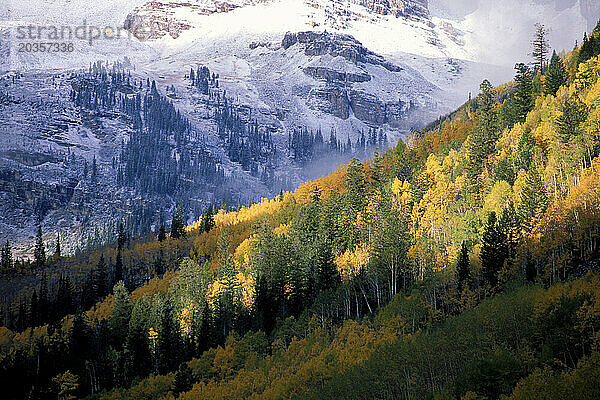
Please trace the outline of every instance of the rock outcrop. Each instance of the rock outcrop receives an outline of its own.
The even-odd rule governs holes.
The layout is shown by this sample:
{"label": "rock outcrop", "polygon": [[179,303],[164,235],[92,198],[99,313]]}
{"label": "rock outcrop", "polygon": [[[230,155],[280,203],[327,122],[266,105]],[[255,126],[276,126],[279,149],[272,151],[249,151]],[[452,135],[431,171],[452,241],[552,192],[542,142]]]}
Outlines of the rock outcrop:
{"label": "rock outcrop", "polygon": [[[282,41],[282,48],[288,49],[294,46],[299,46],[299,50],[313,59],[308,66],[303,67],[303,72],[321,83],[318,87],[312,87],[306,97],[306,103],[311,108],[346,120],[352,116],[370,125],[375,126],[386,124],[393,126],[400,126],[412,110],[417,107],[415,103],[398,100],[393,102],[381,100],[378,96],[355,86],[362,83],[369,82],[374,78],[368,72],[379,67],[386,69],[386,74],[400,73],[403,68],[387,61],[381,56],[367,49],[358,41],[349,35],[309,31],[296,33],[287,32]],[[402,75],[397,78],[402,80]]]}
{"label": "rock outcrop", "polygon": [[325,32],[306,31],[297,33],[287,32],[282,41],[282,47],[286,49],[297,43],[301,44],[304,48],[304,53],[309,56],[318,56],[329,55],[333,57],[339,56],[349,61],[354,64],[362,63],[382,66],[390,71],[395,72],[400,71],[403,69],[387,61],[381,56],[369,50],[365,47],[357,40],[350,35],[344,34],[336,34]]}
{"label": "rock outcrop", "polygon": [[415,18],[429,18],[429,13],[427,0],[356,0],[357,3],[367,8],[376,14],[386,15],[390,14],[396,17]]}

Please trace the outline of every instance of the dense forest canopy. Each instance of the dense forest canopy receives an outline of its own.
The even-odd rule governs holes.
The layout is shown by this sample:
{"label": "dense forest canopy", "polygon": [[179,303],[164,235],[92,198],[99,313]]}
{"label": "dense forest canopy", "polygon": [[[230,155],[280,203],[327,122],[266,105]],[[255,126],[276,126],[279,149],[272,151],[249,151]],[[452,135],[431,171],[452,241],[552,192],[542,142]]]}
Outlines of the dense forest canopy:
{"label": "dense forest canopy", "polygon": [[[345,398],[526,399],[599,398],[600,382],[600,278],[598,274],[600,217],[600,25],[574,51],[546,57],[543,26],[533,42],[537,49],[534,68],[518,62],[514,81],[495,88],[484,80],[480,94],[449,116],[365,162],[354,159],[331,174],[256,204],[239,205],[234,212],[207,206],[196,223],[186,227],[179,207],[173,214],[170,231],[162,225],[153,237],[134,239],[121,227],[118,243],[74,257],[61,256],[59,241],[53,256],[45,254],[43,242],[37,245],[34,264],[27,266],[42,274],[41,284],[1,309],[5,327],[0,328],[0,378],[7,398],[178,398],[190,399],[295,398]],[[270,142],[268,134],[250,129],[243,139],[235,128],[235,116],[223,117],[223,135],[229,137],[232,151],[244,159],[245,144]],[[322,133],[293,132],[289,149],[304,158],[304,141],[323,147]],[[1,251],[2,274],[18,275],[20,266],[13,261],[9,242]],[[190,78],[201,91],[218,81],[205,70],[190,71]],[[143,104],[170,110],[152,91]],[[386,139],[371,132],[369,141],[384,143]],[[187,134],[183,121],[175,131]]]}

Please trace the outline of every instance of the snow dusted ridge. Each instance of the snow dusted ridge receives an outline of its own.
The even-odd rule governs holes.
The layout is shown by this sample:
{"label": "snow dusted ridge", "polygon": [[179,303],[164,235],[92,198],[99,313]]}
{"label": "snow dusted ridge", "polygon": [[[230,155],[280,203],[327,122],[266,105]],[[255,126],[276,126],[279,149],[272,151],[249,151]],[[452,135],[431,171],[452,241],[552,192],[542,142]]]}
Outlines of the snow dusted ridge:
{"label": "snow dusted ridge", "polygon": [[[99,0],[51,0],[41,5],[33,0],[11,0],[0,5],[0,122],[3,126],[0,138],[0,240],[24,240],[16,245],[21,255],[29,253],[33,229],[41,217],[51,239],[60,231],[68,251],[114,228],[108,221],[142,219],[144,226],[157,226],[156,215],[167,216],[174,204],[186,198],[188,209],[198,210],[208,201],[219,202],[224,192],[218,187],[189,189],[178,198],[143,194],[117,184],[115,163],[132,134],[132,124],[119,111],[92,111],[76,106],[69,96],[80,71],[99,59],[106,65],[126,57],[132,81],[156,80],[159,93],[165,94],[201,137],[181,147],[194,151],[206,151],[214,158],[228,183],[228,197],[238,195],[242,198],[272,195],[282,186],[273,184],[273,180],[291,188],[304,180],[326,172],[345,160],[342,156],[300,164],[289,148],[289,136],[299,129],[322,131],[327,139],[331,131],[341,143],[356,143],[364,132],[376,131],[387,136],[390,145],[412,128],[419,127],[463,103],[484,78],[499,83],[511,79],[515,60],[528,60],[529,41],[535,21],[554,27],[549,38],[556,49],[569,48],[600,15],[596,0],[428,0]],[[231,140],[218,133],[216,116],[222,109],[215,97],[229,99],[245,123],[253,122],[272,137],[273,154],[265,165],[249,170],[231,157]],[[198,92],[185,75],[202,65],[218,76],[219,87],[207,95]],[[48,40],[73,43],[73,52],[18,52],[19,45]],[[90,184],[82,169],[96,158],[101,178],[97,184]],[[66,27],[86,35],[52,38],[50,32]]]}

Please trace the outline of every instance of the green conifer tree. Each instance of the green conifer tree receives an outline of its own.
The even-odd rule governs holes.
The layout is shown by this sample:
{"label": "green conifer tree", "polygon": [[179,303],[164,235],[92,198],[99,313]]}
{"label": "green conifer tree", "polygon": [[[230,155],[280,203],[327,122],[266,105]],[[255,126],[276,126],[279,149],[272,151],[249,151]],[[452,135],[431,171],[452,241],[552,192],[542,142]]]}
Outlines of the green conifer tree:
{"label": "green conifer tree", "polygon": [[171,237],[175,239],[179,239],[180,238],[185,237],[184,222],[183,214],[178,205],[173,214],[171,226]]}
{"label": "green conifer tree", "polygon": [[498,223],[495,211],[488,214],[488,219],[484,228],[480,258],[483,273],[485,281],[493,288],[498,284],[498,272],[504,267],[504,262],[508,256],[508,250],[506,234]]}
{"label": "green conifer tree", "polygon": [[119,282],[123,281],[124,277],[123,265],[122,258],[122,254],[120,249],[118,249],[115,263],[114,278],[115,285]]}
{"label": "green conifer tree", "polygon": [[46,257],[45,246],[43,241],[41,224],[37,229],[36,242],[34,252],[34,262],[37,268],[40,268],[44,266],[46,262]]}
{"label": "green conifer tree", "polygon": [[161,224],[157,238],[157,239],[159,242],[163,242],[166,238],[166,231],[164,225],[165,224]]}
{"label": "green conifer tree", "polygon": [[555,126],[560,139],[564,144],[569,143],[570,139],[580,135],[582,131],[582,124],[587,118],[588,110],[585,104],[581,102],[577,96],[570,96],[566,98],[564,103],[561,108],[562,114],[555,119]]}
{"label": "green conifer tree", "polygon": [[117,348],[122,348],[125,339],[127,334],[130,317],[133,308],[133,304],[129,293],[124,286],[122,281],[120,281],[113,287],[114,299],[114,304],[108,324],[110,330],[114,338],[114,344],[116,344]]}
{"label": "green conifer tree", "polygon": [[547,73],[545,77],[544,88],[544,92],[547,96],[548,94],[555,95],[560,87],[566,83],[566,73],[563,62],[560,57],[556,54],[556,51],[554,51],[551,58],[549,68]]}
{"label": "green conifer tree", "polygon": [[9,275],[11,272],[12,274],[13,266],[12,250],[10,243],[7,239],[5,243],[1,248],[0,267],[0,274],[4,274]]}
{"label": "green conifer tree", "polygon": [[536,71],[540,74],[544,72],[549,46],[547,37],[548,31],[543,24],[535,24],[536,30],[532,43],[533,49],[532,56],[534,60]]}
{"label": "green conifer tree", "polygon": [[525,185],[521,193],[521,201],[517,211],[520,218],[520,222],[522,227],[526,232],[530,232],[533,226],[534,218],[538,216],[545,211],[547,204],[547,197],[546,192],[540,177],[536,169],[532,167],[526,177]]}
{"label": "green conifer tree", "polygon": [[517,122],[524,122],[528,113],[533,109],[534,101],[532,91],[532,82],[533,78],[532,73],[529,67],[522,63],[518,63],[514,66],[517,72],[515,78],[516,90],[514,98],[514,105],[516,109]]}

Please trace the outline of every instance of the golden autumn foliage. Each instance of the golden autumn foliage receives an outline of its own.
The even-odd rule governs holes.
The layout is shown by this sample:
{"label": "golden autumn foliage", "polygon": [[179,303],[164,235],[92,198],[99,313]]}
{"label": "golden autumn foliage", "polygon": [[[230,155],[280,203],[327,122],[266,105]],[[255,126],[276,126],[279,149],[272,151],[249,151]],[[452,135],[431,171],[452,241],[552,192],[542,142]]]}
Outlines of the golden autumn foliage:
{"label": "golden autumn foliage", "polygon": [[251,309],[254,303],[255,295],[255,281],[254,276],[250,273],[245,274],[241,271],[236,271],[235,275],[231,281],[227,278],[215,279],[209,286],[207,293],[207,299],[209,303],[214,306],[216,298],[217,299],[228,290],[233,290],[233,298],[234,302],[243,304],[247,309]]}
{"label": "golden autumn foliage", "polygon": [[343,280],[346,281],[351,279],[360,273],[367,265],[370,259],[371,248],[366,243],[362,243],[356,246],[354,250],[349,249],[336,257],[335,262],[339,273]]}
{"label": "golden autumn foliage", "polygon": [[329,197],[332,193],[342,193],[345,191],[344,180],[346,172],[346,166],[341,166],[337,169],[327,175],[311,181],[308,181],[302,184],[295,190],[294,195],[298,203],[305,204],[311,201],[315,188],[318,188],[322,198],[325,199]]}

